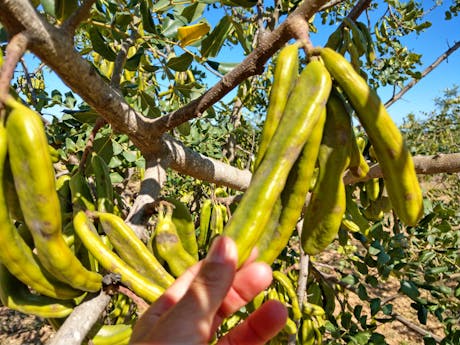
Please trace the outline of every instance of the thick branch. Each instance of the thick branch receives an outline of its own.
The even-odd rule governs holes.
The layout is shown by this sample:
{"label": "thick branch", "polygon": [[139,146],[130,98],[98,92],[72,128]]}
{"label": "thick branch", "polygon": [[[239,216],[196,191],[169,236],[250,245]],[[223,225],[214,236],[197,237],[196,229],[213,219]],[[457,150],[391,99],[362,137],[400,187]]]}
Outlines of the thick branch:
{"label": "thick branch", "polygon": [[164,135],[163,138],[172,159],[171,168],[179,172],[205,181],[227,186],[233,189],[240,190],[245,190],[249,185],[251,178],[251,172],[247,170],[241,170],[198,153],[185,146],[180,142],[168,135]]}
{"label": "thick branch", "polygon": [[76,93],[80,95],[83,99],[109,122],[115,130],[128,134],[135,145],[142,149],[152,140],[152,132],[145,136],[145,130],[144,117],[128,105],[119,91],[109,85],[94,69],[91,64],[84,60],[74,48],[73,41],[66,32],[51,25],[39,16],[28,0],[2,0],[0,4],[0,20],[10,35],[22,31],[29,37],[29,49],[60,76],[63,81]]}
{"label": "thick branch", "polygon": [[[417,155],[413,157],[414,165],[417,174],[430,175],[441,173],[456,173],[460,172],[460,153],[452,153],[448,154],[439,154],[428,156]],[[344,179],[345,184],[353,184],[361,181],[365,181],[370,179],[383,177],[383,175],[379,164],[374,164],[370,169],[366,177],[362,179],[360,179],[352,175],[350,171],[345,174]]]}
{"label": "thick branch", "polygon": [[110,302],[111,296],[102,291],[98,296],[86,301],[75,307],[73,312],[65,321],[47,345],[81,345],[88,333],[97,321],[102,313]]}
{"label": "thick branch", "polygon": [[453,45],[453,46],[448,49],[442,54],[430,65],[421,73],[421,77],[417,79],[415,77],[395,95],[389,100],[385,103],[385,107],[389,107],[401,98],[407,92],[423,78],[436,68],[440,64],[450,56],[454,52],[460,47],[460,40]]}
{"label": "thick branch", "polygon": [[154,208],[154,204],[160,195],[161,189],[166,180],[166,171],[170,163],[170,156],[164,155],[162,156],[158,156],[146,157],[146,165],[144,179],[142,180],[139,194],[136,198],[134,203],[126,220],[126,222],[135,232],[137,236],[143,241],[147,241],[148,237],[145,226],[148,219],[153,214]]}

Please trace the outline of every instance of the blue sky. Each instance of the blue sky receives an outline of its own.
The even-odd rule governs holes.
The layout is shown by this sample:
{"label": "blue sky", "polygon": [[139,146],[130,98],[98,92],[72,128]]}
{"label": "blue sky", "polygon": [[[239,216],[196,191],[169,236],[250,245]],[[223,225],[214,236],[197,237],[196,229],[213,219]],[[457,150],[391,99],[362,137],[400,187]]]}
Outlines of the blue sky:
{"label": "blue sky", "polygon": [[[460,48],[427,76],[420,81],[396,103],[389,108],[389,113],[397,124],[402,124],[404,117],[413,112],[417,118],[422,118],[422,113],[431,111],[434,107],[434,98],[442,96],[444,89],[460,84]],[[405,40],[410,50],[423,55],[422,60],[422,65],[419,70],[422,71],[450,46],[454,44],[456,40],[460,40],[460,17],[455,17],[449,21],[444,21],[445,4],[429,13],[428,19],[434,24],[420,35],[411,35]],[[223,62],[240,62],[243,58],[240,50],[224,48],[215,60]],[[321,29],[318,15],[316,20],[319,33],[311,35],[314,45],[321,45],[325,43],[333,28],[329,27]],[[47,86],[61,90],[62,95],[68,90],[55,74],[45,74]],[[385,101],[392,97],[393,87],[378,89],[379,96]],[[28,56],[27,60],[30,71],[39,63],[38,59]],[[221,15],[206,16],[213,28],[219,20]],[[217,80],[212,74],[208,80],[208,86],[212,86]],[[56,110],[48,109],[44,112],[56,113]],[[232,99],[230,94],[226,99]],[[432,2],[426,2],[431,6]]]}
{"label": "blue sky", "polygon": [[[420,81],[398,101],[387,109],[395,122],[399,125],[403,123],[403,119],[410,113],[415,114],[417,118],[423,119],[423,112],[431,112],[434,108],[434,98],[442,96],[444,89],[460,84],[460,48],[437,67],[433,71]],[[422,64],[418,70],[422,71],[431,64],[454,43],[460,39],[460,17],[455,17],[449,21],[444,21],[444,14],[449,5],[445,3],[428,14],[427,19],[433,24],[420,35],[412,34],[402,41],[407,44],[409,50],[422,55]],[[312,34],[313,45],[324,45],[329,35],[335,28],[331,27],[321,27],[320,19],[318,15],[314,22],[319,29],[317,34]],[[238,49],[223,49],[216,60],[224,62],[240,62],[242,58]],[[393,87],[387,87],[377,90],[384,103],[392,97]],[[219,15],[209,19],[212,28],[218,23]],[[218,78],[209,77],[210,85]],[[428,7],[433,5],[432,1],[424,2]],[[365,21],[365,14],[361,15],[360,20]]]}

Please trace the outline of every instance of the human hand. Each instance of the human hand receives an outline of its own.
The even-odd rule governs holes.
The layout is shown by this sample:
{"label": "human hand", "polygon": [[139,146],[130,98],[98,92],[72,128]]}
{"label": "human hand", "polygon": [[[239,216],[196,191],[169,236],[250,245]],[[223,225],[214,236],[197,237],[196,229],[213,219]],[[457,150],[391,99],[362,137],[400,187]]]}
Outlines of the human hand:
{"label": "human hand", "polygon": [[[130,344],[134,345],[171,345],[181,344],[196,345],[209,343],[224,318],[229,316],[253,299],[258,293],[270,285],[272,278],[271,268],[267,264],[250,260],[237,271],[237,249],[233,240],[223,236],[215,240],[206,258],[192,267],[176,280],[172,286],[168,288],[164,294],[147,309],[135,325]],[[285,325],[287,318],[287,310],[281,302],[272,300],[265,303],[244,321],[219,340],[218,345],[255,345],[264,344],[278,333]]]}

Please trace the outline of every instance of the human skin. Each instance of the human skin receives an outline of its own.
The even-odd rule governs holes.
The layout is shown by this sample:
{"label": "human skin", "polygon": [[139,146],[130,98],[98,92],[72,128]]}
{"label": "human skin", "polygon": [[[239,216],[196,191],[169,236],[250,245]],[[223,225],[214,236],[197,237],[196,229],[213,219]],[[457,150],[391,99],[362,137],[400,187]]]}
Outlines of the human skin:
{"label": "human skin", "polygon": [[[254,262],[254,254],[240,269],[236,270],[238,259],[236,246],[233,240],[228,237],[222,236],[215,240],[206,258],[192,267],[176,280],[174,284],[156,301],[145,311],[136,324],[130,341],[130,345],[171,345],[186,344],[191,345],[208,344],[224,318],[229,316],[253,299],[258,293],[270,285],[272,278],[272,272],[270,266],[261,262]],[[277,334],[284,326],[288,316],[286,308],[281,302],[272,300],[266,302],[243,322],[218,341],[218,345],[255,345],[264,344]]]}

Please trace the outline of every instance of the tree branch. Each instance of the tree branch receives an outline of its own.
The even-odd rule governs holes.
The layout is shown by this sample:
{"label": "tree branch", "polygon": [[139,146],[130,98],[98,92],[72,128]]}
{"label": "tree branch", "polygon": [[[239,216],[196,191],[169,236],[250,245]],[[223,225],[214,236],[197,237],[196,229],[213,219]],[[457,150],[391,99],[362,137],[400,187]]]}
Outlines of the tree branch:
{"label": "tree branch", "polygon": [[63,23],[61,27],[68,35],[73,36],[79,24],[85,20],[86,20],[90,13],[91,8],[96,1],[97,0],[85,0],[81,6]]}
{"label": "tree branch", "polygon": [[131,227],[139,238],[145,242],[148,240],[148,235],[146,229],[146,223],[153,213],[154,209],[154,204],[160,195],[161,189],[166,180],[166,171],[170,163],[170,156],[165,155],[161,156],[157,156],[145,157],[146,163],[144,178],[141,183],[140,191],[134,202],[126,219],[126,223]]}
{"label": "tree branch", "polygon": [[389,107],[397,101],[423,78],[436,68],[440,64],[445,60],[460,47],[460,40],[453,45],[453,46],[448,49],[442,54],[430,65],[422,72],[420,78],[414,78],[396,94],[389,100],[385,103],[385,107]]}
{"label": "tree branch", "polygon": [[47,345],[81,345],[87,335],[109,303],[111,299],[111,296],[102,290],[99,295],[89,300],[82,303],[75,308]]}
{"label": "tree branch", "polygon": [[237,66],[228,73],[213,87],[207,91],[201,96],[183,107],[176,110],[167,115],[152,120],[148,125],[148,131],[152,133],[164,133],[193,118],[200,116],[203,112],[222,98],[235,87],[250,76],[262,73],[264,69],[264,65],[270,57],[274,55],[293,35],[291,28],[293,22],[297,22],[299,17],[304,19],[308,19],[319,10],[323,1],[313,0],[311,1],[304,1],[280,26],[270,33],[264,35],[258,46]]}
{"label": "tree branch", "polygon": [[240,190],[245,190],[249,185],[252,176],[250,170],[242,170],[203,155],[192,150],[184,145],[179,141],[168,135],[162,137],[172,159],[171,164],[171,168],[181,173],[209,182],[227,186],[233,189]]}
{"label": "tree branch", "polygon": [[28,37],[22,33],[18,33],[13,36],[8,44],[6,48],[6,55],[0,70],[0,101],[2,101],[8,96],[10,83],[14,75],[14,71],[18,63],[21,59],[25,52],[29,41]]}
{"label": "tree branch", "polygon": [[[414,166],[417,174],[426,175],[431,175],[441,173],[455,173],[460,172],[460,153],[456,153],[444,154],[440,153],[435,155],[427,156],[418,155],[413,157]],[[379,164],[373,164],[365,178],[358,178],[352,175],[350,171],[347,171],[344,176],[344,184],[353,184],[359,182],[368,180],[372,178],[378,178],[383,177],[383,175]]]}

